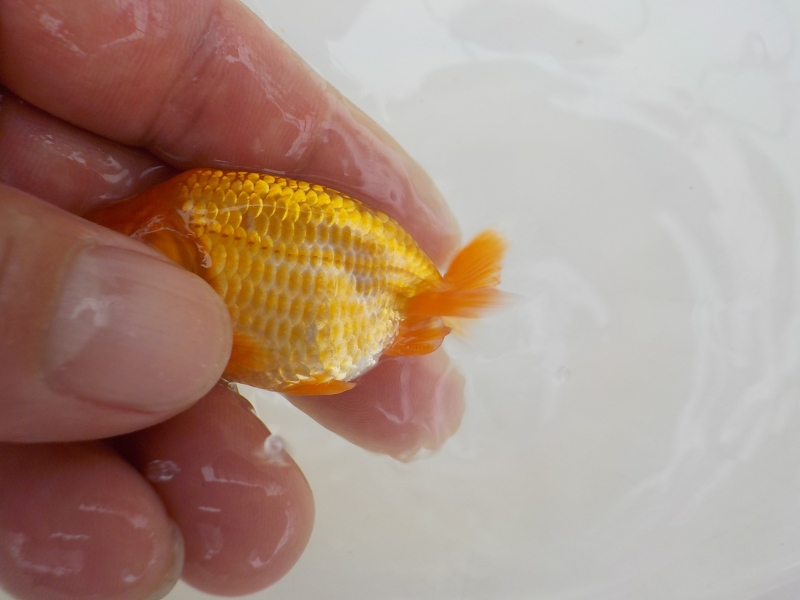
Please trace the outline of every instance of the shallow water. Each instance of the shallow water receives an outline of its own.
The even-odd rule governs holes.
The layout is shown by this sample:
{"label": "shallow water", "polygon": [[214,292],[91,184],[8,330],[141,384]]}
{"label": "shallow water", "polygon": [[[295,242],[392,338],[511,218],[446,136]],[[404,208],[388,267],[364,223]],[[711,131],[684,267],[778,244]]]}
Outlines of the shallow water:
{"label": "shallow water", "polygon": [[468,380],[468,409],[461,430],[434,458],[404,464],[366,453],[336,438],[276,397],[258,393],[259,411],[301,464],[315,491],[318,515],[310,547],[292,573],[258,598],[505,599],[786,599],[800,596],[800,413],[798,409],[800,342],[798,227],[800,198],[800,11],[794,3],[756,0],[694,2],[614,0],[464,1],[381,0],[336,2],[250,0],[249,4],[324,76],[392,133],[427,169],[449,199],[468,236],[488,225],[499,226],[512,241],[503,287],[520,295],[514,305],[473,327],[467,340],[446,342]]}

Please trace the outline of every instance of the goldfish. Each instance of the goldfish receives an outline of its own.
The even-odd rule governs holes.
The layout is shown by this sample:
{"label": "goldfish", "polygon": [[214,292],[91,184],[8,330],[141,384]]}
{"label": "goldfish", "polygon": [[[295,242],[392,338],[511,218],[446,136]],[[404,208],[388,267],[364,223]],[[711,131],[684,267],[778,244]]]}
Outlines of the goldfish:
{"label": "goldfish", "polygon": [[447,318],[476,318],[502,299],[498,289],[505,242],[495,231],[485,230],[459,251],[443,275],[407,231],[390,216],[329,187],[264,173],[193,169],[120,202],[96,210],[85,216],[90,220],[145,243],[208,282],[222,298],[230,314],[233,330],[233,348],[222,379],[289,394],[335,394],[354,387],[354,380],[375,365],[381,356],[421,355],[436,350],[451,330]]}

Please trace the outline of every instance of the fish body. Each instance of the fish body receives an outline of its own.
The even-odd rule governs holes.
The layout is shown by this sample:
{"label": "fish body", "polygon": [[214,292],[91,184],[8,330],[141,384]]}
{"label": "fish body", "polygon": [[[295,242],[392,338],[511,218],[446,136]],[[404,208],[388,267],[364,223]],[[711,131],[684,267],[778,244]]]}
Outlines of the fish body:
{"label": "fish body", "polygon": [[224,375],[226,379],[280,392],[310,394],[335,393],[351,388],[353,380],[374,365],[382,354],[421,354],[435,350],[449,331],[442,317],[474,316],[496,302],[503,242],[494,232],[484,233],[457,256],[445,277],[397,221],[353,198],[327,187],[268,174],[194,169],[117,204],[97,210],[86,217],[152,246],[206,280],[222,297],[230,313],[234,334],[232,355]]}

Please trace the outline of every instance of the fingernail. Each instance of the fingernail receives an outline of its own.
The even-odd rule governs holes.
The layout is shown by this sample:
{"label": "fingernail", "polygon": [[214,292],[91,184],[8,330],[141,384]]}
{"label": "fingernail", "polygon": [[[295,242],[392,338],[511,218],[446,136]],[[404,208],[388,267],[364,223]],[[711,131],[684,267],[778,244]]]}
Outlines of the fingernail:
{"label": "fingernail", "polygon": [[45,356],[45,377],[51,388],[60,393],[72,394],[94,401],[146,410],[173,410],[198,399],[217,381],[225,366],[230,351],[231,337],[229,318],[221,298],[201,279],[176,265],[146,254],[110,247],[90,247],[79,252],[67,272],[60,303],[56,308]]}

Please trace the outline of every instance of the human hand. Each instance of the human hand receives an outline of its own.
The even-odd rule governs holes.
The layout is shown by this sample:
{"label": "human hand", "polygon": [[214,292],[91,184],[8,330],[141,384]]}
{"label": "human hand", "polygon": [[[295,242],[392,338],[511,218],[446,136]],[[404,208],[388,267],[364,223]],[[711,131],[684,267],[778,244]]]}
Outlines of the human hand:
{"label": "human hand", "polygon": [[[395,216],[438,263],[456,249],[457,229],[437,191],[422,170],[382,131],[317,76],[247,9],[233,0],[107,2],[99,0],[0,1],[0,92],[0,255],[0,492],[0,584],[19,598],[155,598],[169,590],[180,573],[191,584],[210,593],[237,594],[255,591],[277,580],[294,564],[307,542],[313,519],[313,501],[302,473],[285,453],[265,454],[262,446],[269,433],[242,398],[216,383],[230,352],[230,326],[222,302],[204,283],[143,246],[75,217],[102,203],[126,197],[193,165],[275,171],[333,186]],[[299,407],[333,431],[366,448],[404,458],[442,443],[457,427],[463,410],[462,385],[443,353],[381,363],[351,391],[336,397],[292,399]]]}

